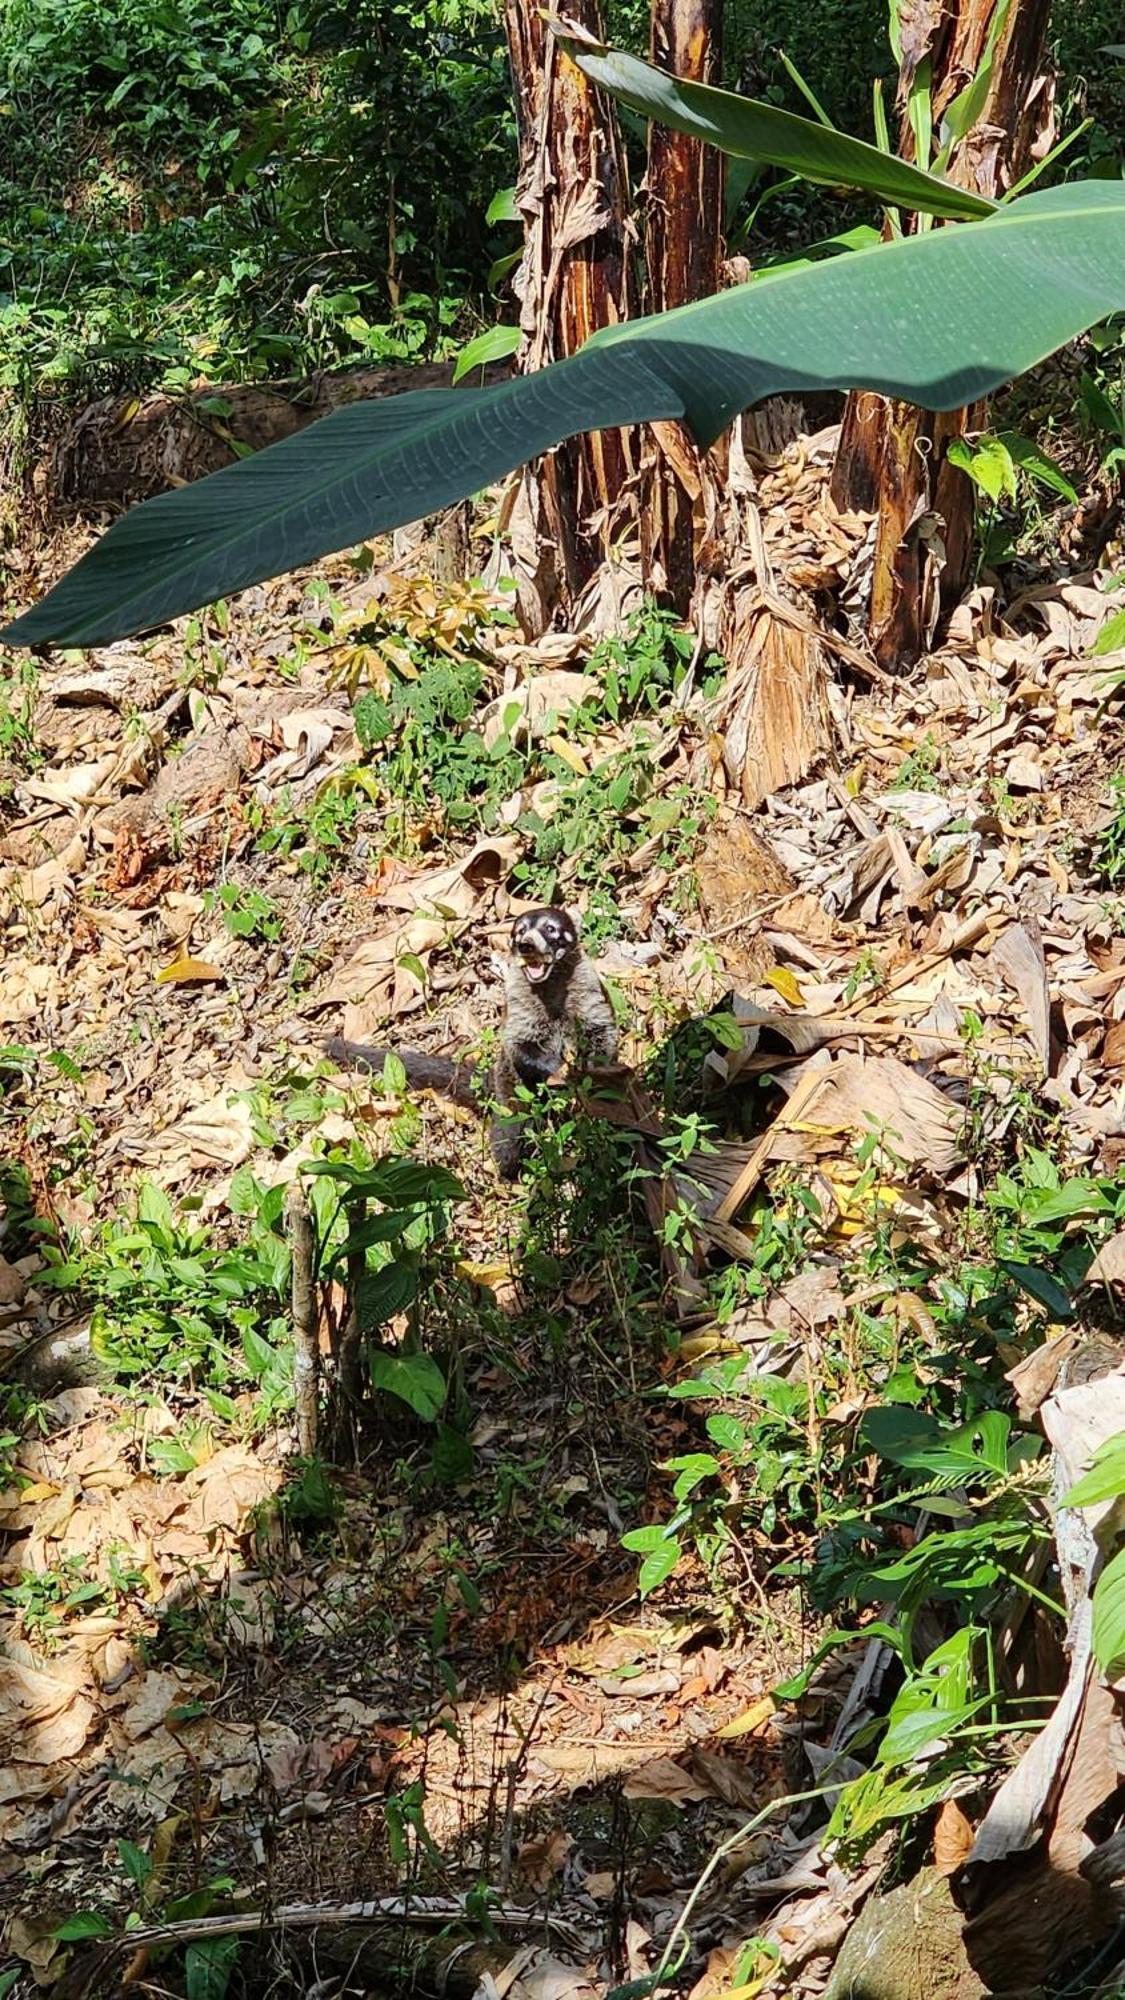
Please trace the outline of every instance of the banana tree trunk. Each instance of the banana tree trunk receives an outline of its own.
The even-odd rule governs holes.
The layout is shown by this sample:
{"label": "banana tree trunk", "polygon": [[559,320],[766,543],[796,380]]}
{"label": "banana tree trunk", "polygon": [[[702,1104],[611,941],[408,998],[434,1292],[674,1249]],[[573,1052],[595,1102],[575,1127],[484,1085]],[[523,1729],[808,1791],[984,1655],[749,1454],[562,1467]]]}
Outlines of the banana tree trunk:
{"label": "banana tree trunk", "polygon": [[[515,93],[520,149],[517,201],[525,221],[525,250],[515,286],[521,304],[519,370],[528,373],[575,352],[593,332],[629,317],[632,292],[628,237],[628,185],[619,127],[612,103],[568,60],[547,28],[543,11],[529,0],[505,0],[505,25]],[[602,431],[570,440],[521,476],[508,517],[524,622],[533,632],[545,629],[555,612],[569,607],[605,557],[610,519],[636,466],[629,432]],[[596,36],[603,36],[600,0],[568,0],[567,17]]]}
{"label": "banana tree trunk", "polygon": [[[648,285],[647,310],[656,314],[716,293],[721,285],[724,160],[720,151],[653,122],[649,127],[645,212],[645,257]],[[718,502],[715,453],[700,455],[682,425],[655,425],[647,435],[641,516],[642,560],[647,583],[685,616],[690,608],[695,584],[697,550],[713,535]],[[694,81],[722,83],[723,0],[651,0],[651,59],[657,66]]]}
{"label": "banana tree trunk", "polygon": [[[984,405],[936,418],[907,404],[859,391],[848,398],[833,475],[832,496],[842,509],[875,512],[878,518],[868,631],[878,662],[891,672],[908,669],[931,641],[942,612],[957,602],[970,576],[974,512],[973,493],[969,479],[947,460],[950,442],[985,423]],[[1043,69],[1049,0],[1006,0],[980,0],[950,0],[945,10],[928,0],[921,8],[900,9],[904,45],[899,87],[902,157],[915,158],[914,135],[904,108],[920,64],[930,62],[934,132],[953,99],[977,75],[998,16],[1002,17],[987,93],[978,119],[953,154],[949,177],[994,198],[1006,192],[1050,143],[1054,84]]]}

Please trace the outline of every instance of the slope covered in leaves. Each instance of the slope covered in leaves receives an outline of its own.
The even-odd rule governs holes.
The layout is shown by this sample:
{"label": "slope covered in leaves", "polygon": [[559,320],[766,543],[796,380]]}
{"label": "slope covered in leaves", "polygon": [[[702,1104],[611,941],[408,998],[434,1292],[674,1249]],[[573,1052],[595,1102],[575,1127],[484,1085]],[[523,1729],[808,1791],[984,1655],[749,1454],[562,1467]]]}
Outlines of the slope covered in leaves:
{"label": "slope covered in leaves", "polygon": [[[50,668],[8,697],[3,873],[4,1366],[2,1719],[9,1752],[0,1806],[8,1960],[112,1985],[127,1964],[181,1991],[214,1960],[253,1994],[305,1977],[314,1917],[317,1960],[394,1992],[404,1951],[426,1986],[587,2000],[672,1961],[697,2000],[760,1980],[819,1995],[845,1934],[895,1923],[879,1888],[906,1823],[924,1840],[940,1948],[981,1981],[1016,1963],[1026,1983],[1090,1943],[1075,1817],[1111,1837],[1112,1800],[1094,1796],[1121,1743],[1098,1672],[1059,1701],[1066,1677],[1043,1437],[1068,1478],[1121,1422],[1120,1171],[1125,1134],[1125,822],[1109,776],[1125,759],[1118,555],[1100,571],[1041,584],[1015,603],[981,587],[918,675],[898,685],[824,663],[831,736],[809,772],[750,814],[712,756],[713,719],[732,698],[722,667],[640,603],[627,573],[607,644],[566,634],[527,648],[504,620],[505,595],[430,586],[366,561],[271,587],[157,641]],[[326,1031],[466,1051],[498,1017],[492,954],[520,902],[556,894],[584,911],[588,941],[622,998],[666,1176],[687,1167],[700,1241],[652,1224],[634,1128],[555,1108],[522,1193],[499,1189],[470,1116],[324,1062]],[[385,1393],[365,1413],[348,1469],[301,1466],[290,1453],[288,1267],[273,1197],[311,1157],[368,1158],[407,1148],[457,1173],[451,1238],[410,1249],[424,1280],[412,1328],[449,1388],[436,1423]],[[767,551],[793,617],[806,587],[847,602],[861,574],[869,525],[831,508],[825,437],[780,457],[757,493]],[[989,1915],[967,1942],[945,1884],[980,1839]],[[1050,1804],[1019,1774],[1041,1714],[1052,1714]],[[439,1934],[456,1917],[473,1947],[444,1966]],[[1050,1937],[1026,1918],[1043,1876],[1049,1877]],[[405,1318],[379,1329],[380,1349],[401,1356]],[[856,1636],[817,1662],[832,1626]],[[1076,1531],[1061,1564],[1089,1565]]]}

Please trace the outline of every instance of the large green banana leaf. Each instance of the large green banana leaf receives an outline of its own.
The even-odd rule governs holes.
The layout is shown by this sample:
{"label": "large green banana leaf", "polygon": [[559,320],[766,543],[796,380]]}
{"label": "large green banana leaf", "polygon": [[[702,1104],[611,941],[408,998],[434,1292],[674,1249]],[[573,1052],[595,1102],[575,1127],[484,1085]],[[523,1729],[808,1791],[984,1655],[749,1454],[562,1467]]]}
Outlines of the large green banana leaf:
{"label": "large green banana leaf", "polygon": [[869,144],[806,118],[719,88],[682,79],[632,55],[584,39],[577,40],[556,27],[561,45],[587,76],[615,98],[649,119],[714,145],[729,154],[778,166],[816,183],[850,187],[875,196],[880,202],[956,220],[981,218],[993,212],[998,204]]}
{"label": "large green banana leaf", "polygon": [[536,373],[478,390],[419,391],[342,408],[296,435],[191,485],[148,501],[126,514],[39,604],[0,633],[8,644],[96,645],[146,630],[227,594],[432,513],[474,493],[579,431],[681,418],[702,447],[712,443],[738,412],[771,394],[863,386],[944,411],[985,396],[1115,310],[1125,309],[1125,185],[1096,181],[1040,192],[1007,205],[984,221],[894,241],[808,267],[779,272],[673,312],[625,324],[595,335],[575,356]]}

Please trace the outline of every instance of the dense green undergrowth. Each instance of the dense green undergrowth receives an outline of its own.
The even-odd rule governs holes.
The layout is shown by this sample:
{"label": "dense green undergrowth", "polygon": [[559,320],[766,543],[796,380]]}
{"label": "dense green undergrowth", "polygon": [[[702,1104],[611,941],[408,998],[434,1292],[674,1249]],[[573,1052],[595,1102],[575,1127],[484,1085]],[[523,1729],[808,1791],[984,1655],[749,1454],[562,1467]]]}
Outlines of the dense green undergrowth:
{"label": "dense green undergrowth", "polygon": [[[443,356],[503,310],[489,282],[494,264],[512,250],[510,225],[486,220],[491,199],[515,178],[515,139],[506,56],[493,0],[261,0],[0,0],[0,385],[12,416],[40,401],[82,400],[109,389],[306,376],[318,368]],[[778,102],[805,108],[781,61],[784,51],[844,127],[869,133],[871,78],[887,69],[885,20],[874,0],[833,0],[828,16],[776,0],[761,11],[736,0],[726,11],[726,69],[731,82]],[[1094,9],[1066,0],[1055,16],[1065,124],[1094,119],[1067,172],[1120,171],[1121,66],[1097,51],[1117,31],[1109,0]],[[783,247],[834,227],[832,203],[813,191],[780,187],[758,208],[769,174],[746,199],[758,246]],[[633,0],[610,6],[610,32],[643,47],[646,10]]]}

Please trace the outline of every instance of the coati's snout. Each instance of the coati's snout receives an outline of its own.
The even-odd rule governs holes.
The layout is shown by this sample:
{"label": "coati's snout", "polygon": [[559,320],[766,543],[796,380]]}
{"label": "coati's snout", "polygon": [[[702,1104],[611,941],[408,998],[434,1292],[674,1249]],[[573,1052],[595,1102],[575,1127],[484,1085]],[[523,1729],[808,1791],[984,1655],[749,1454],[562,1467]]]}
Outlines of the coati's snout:
{"label": "coati's snout", "polygon": [[557,908],[547,908],[526,913],[517,919],[512,930],[512,948],[529,983],[538,984],[548,979],[553,971],[578,950],[578,927],[568,912]]}

